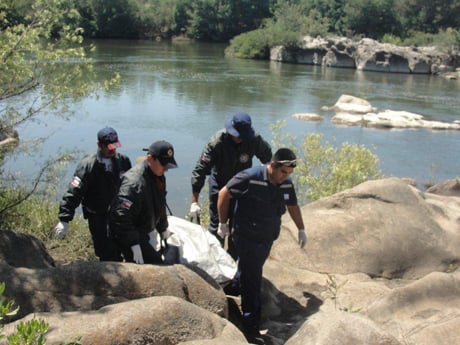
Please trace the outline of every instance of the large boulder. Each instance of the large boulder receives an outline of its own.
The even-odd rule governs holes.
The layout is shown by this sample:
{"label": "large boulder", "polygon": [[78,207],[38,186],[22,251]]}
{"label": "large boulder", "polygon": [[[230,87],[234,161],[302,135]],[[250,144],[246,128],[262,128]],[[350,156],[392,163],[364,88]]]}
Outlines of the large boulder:
{"label": "large boulder", "polygon": [[[160,344],[193,344],[195,340],[201,344],[230,345],[247,343],[242,333],[228,321],[193,304],[176,297],[164,296],[138,299],[103,307],[96,311],[82,311],[55,313],[35,313],[20,321],[27,321],[33,318],[41,319],[49,324],[49,331],[46,335],[46,343],[50,345],[67,344],[77,341],[82,345],[114,345],[135,344],[139,345]],[[18,322],[6,326],[4,330],[6,334],[13,332]]]}
{"label": "large boulder", "polygon": [[332,345],[355,344],[392,345],[403,345],[396,338],[379,328],[379,326],[371,320],[358,314],[337,311],[329,313],[319,312],[313,316],[298,330],[299,331],[284,344],[288,345]]}
{"label": "large boulder", "polygon": [[98,309],[106,305],[153,296],[175,296],[195,304],[220,316],[227,317],[228,313],[226,298],[220,286],[216,283],[212,284],[190,269],[182,265],[167,266],[151,265],[140,265],[128,263],[98,262],[78,262],[47,269],[38,269],[16,268],[0,263],[0,276],[6,284],[5,297],[13,300],[21,307],[16,318],[22,317],[30,313],[40,312],[86,311]]}
{"label": "large boulder", "polygon": [[399,335],[400,338],[409,336],[414,344],[460,344],[460,334],[458,330],[460,326],[460,272],[447,273],[434,272],[406,286],[395,289],[368,307],[366,315],[388,332]]}
{"label": "large boulder", "polygon": [[[363,183],[353,188],[304,206],[302,212],[309,238],[307,247],[301,251],[292,252],[290,246],[275,245],[271,255],[284,260],[288,264],[313,271],[346,274],[361,272],[373,277],[396,278],[419,278],[433,271],[446,271],[450,264],[460,261],[460,236],[459,227],[460,199],[456,198],[425,193],[408,184],[404,179],[388,178]],[[286,218],[284,224],[295,237],[297,231],[292,221]]]}
{"label": "large boulder", "polygon": [[460,197],[460,178],[455,178],[457,179],[452,179],[440,182],[432,186],[426,190],[427,193],[431,193],[440,195],[451,196]]}
{"label": "large boulder", "polygon": [[343,125],[370,127],[377,128],[427,128],[435,130],[460,130],[460,123],[455,122],[451,123],[427,120],[421,115],[405,111],[391,110],[386,110],[377,112],[377,108],[373,107],[368,101],[351,95],[342,94],[333,106],[323,106],[322,109],[326,111],[333,110],[335,113],[331,120],[332,123]]}
{"label": "large boulder", "polygon": [[42,268],[47,268],[54,267],[55,263],[52,257],[48,253],[42,242],[35,237],[17,232],[8,230],[0,230],[0,264],[6,264],[15,267]]}

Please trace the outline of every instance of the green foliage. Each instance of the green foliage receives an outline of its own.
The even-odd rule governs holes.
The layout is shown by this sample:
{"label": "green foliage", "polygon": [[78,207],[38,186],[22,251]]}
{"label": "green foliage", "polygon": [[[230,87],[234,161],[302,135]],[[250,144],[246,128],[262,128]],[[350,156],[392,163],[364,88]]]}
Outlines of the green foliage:
{"label": "green foliage", "polygon": [[395,34],[399,34],[401,30],[395,9],[395,0],[371,0],[367,1],[357,0],[348,0],[344,8],[344,16],[342,20],[348,32],[361,35],[375,39],[381,39],[386,33]]}
{"label": "green foliage", "polygon": [[[32,319],[26,322],[21,322],[17,325],[14,333],[7,336],[7,345],[41,345],[45,344],[45,335],[48,330],[49,326],[47,323],[40,319]],[[15,308],[13,302],[5,299],[3,295],[6,287],[4,281],[0,285],[0,321],[4,319],[5,316],[12,316],[17,314],[19,307]],[[0,339],[5,337],[0,333]]]}
{"label": "green foliage", "polygon": [[[102,84],[96,83],[92,62],[86,56],[87,51],[83,44],[82,29],[77,26],[80,16],[73,6],[72,0],[37,0],[31,1],[0,1],[0,25],[4,28],[0,32],[0,44],[2,48],[0,54],[0,133],[12,133],[18,125],[28,122],[39,121],[39,117],[53,115],[63,117],[71,115],[68,106],[81,97],[94,93],[101,88],[112,85],[118,81],[118,75]],[[46,193],[48,187],[55,186],[56,170],[59,164],[69,159],[65,154],[46,161],[35,178],[27,177],[27,182],[17,179],[20,174],[7,176],[0,170],[0,215],[3,223],[13,219],[16,212],[15,208],[36,192]],[[32,143],[23,141],[15,152],[27,151],[28,147],[33,147],[35,156],[43,139],[37,138]],[[15,153],[11,151],[3,152],[0,156],[0,166]]]}
{"label": "green foliage", "polygon": [[460,50],[460,30],[455,30],[451,28],[445,29],[447,30],[442,30],[435,34],[430,33],[418,32],[413,32],[410,37],[403,40],[402,44],[408,46],[436,46],[440,50],[450,53]]}
{"label": "green foliage", "polygon": [[274,9],[274,17],[263,22],[262,28],[242,34],[232,39],[229,46],[226,51],[227,54],[242,58],[268,58],[270,48],[277,45],[284,45],[290,47],[297,47],[303,36],[308,35],[314,36],[327,34],[329,24],[327,19],[320,16],[318,11],[312,10],[306,15],[303,7],[298,5],[287,2],[280,1]]}
{"label": "green foliage", "polygon": [[378,157],[370,150],[361,145],[352,144],[345,142],[338,148],[327,142],[323,143],[321,134],[310,134],[304,137],[300,145],[295,145],[295,138],[281,136],[276,133],[284,127],[284,122],[279,122],[276,126],[272,127],[272,131],[274,139],[273,147],[279,147],[284,146],[293,148],[298,158],[298,164],[293,173],[292,178],[297,188],[298,199],[300,204],[326,197],[355,186],[365,181],[382,177],[381,176]]}
{"label": "green foliage", "polygon": [[387,43],[397,45],[402,45],[402,39],[399,37],[395,35],[389,34],[384,34],[382,41],[383,43]]}
{"label": "green foliage", "polygon": [[447,1],[443,0],[396,0],[396,6],[398,17],[405,32],[410,33],[405,38],[409,36],[411,32],[419,32],[435,34],[441,30],[445,30],[450,27],[456,29],[460,29],[460,0],[451,0]]}
{"label": "green foliage", "polygon": [[344,27],[343,20],[344,16],[344,7],[346,2],[342,0],[304,0],[299,2],[304,4],[306,13],[308,13],[313,10],[317,11],[321,17],[325,18],[329,21],[329,26],[327,31],[343,35],[346,31]]}
{"label": "green foliage", "polygon": [[45,344],[45,334],[48,330],[49,326],[44,320],[38,319],[32,319],[24,323],[21,321],[16,327],[16,332],[8,336],[7,339],[8,345],[41,345]]}
{"label": "green foliage", "polygon": [[176,0],[154,0],[141,4],[137,3],[137,12],[135,15],[138,19],[135,20],[139,23],[139,27],[135,29],[137,30],[136,36],[159,37],[167,37],[171,36],[175,27],[175,20]]}
{"label": "green foliage", "polygon": [[3,282],[1,283],[0,284],[0,321],[2,321],[5,317],[6,316],[11,316],[16,315],[19,310],[19,307],[15,307],[13,301],[7,300],[3,297],[3,296],[6,286],[4,282]]}
{"label": "green foliage", "polygon": [[229,56],[234,56],[240,58],[263,59],[268,57],[269,53],[268,33],[264,30],[260,29],[241,34],[234,38],[230,41],[230,45],[225,49],[225,54]]}
{"label": "green foliage", "polygon": [[22,200],[7,212],[4,212],[0,224],[2,229],[11,229],[23,233],[32,235],[43,242],[53,258],[60,262],[68,262],[80,260],[96,260],[89,230],[86,222],[81,215],[77,214],[73,221],[70,224],[70,231],[64,240],[56,240],[52,230],[57,222],[58,204],[48,200],[52,200],[50,196],[42,193],[34,194],[25,198],[26,192],[19,188],[8,188],[0,191],[0,209],[5,205],[10,205],[13,201]]}
{"label": "green foliage", "polygon": [[[266,28],[267,23],[276,44],[294,44],[299,36],[307,33],[314,36],[328,33],[358,37],[368,37],[380,39],[388,35],[405,39],[410,37],[412,33],[419,32],[435,34],[450,27],[457,31],[460,27],[460,0],[368,0],[237,0],[65,0],[66,6],[75,6],[80,16],[66,19],[66,23],[81,27],[85,37],[116,38],[169,38],[175,36],[187,36],[196,40],[219,41],[228,41],[238,35],[252,31]],[[25,14],[33,4],[34,0],[17,0],[9,14],[10,23],[24,23]],[[14,1],[5,1],[8,5]]]}
{"label": "green foliage", "polygon": [[301,38],[306,35],[314,36],[327,34],[329,24],[327,19],[322,17],[316,10],[312,10],[306,14],[304,6],[295,4],[291,4],[288,2],[280,1],[274,11],[274,15],[272,19],[267,20],[264,26],[269,34],[269,45],[273,46],[281,44],[294,47],[297,46]]}

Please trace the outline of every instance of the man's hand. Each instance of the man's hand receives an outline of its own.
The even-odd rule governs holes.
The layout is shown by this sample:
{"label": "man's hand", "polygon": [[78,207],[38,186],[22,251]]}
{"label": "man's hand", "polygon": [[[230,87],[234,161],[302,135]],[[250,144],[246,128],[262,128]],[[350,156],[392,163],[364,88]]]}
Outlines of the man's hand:
{"label": "man's hand", "polygon": [[222,238],[223,239],[230,234],[230,232],[229,225],[226,223],[219,223],[217,232],[218,236]]}
{"label": "man's hand", "polygon": [[300,229],[298,232],[298,242],[300,246],[300,248],[302,248],[306,245],[307,241],[307,237],[306,233],[304,229]]}
{"label": "man's hand", "polygon": [[157,250],[158,248],[158,233],[154,230],[149,233],[149,243],[153,248],[153,249]]}
{"label": "man's hand", "polygon": [[195,217],[200,215],[201,211],[200,205],[196,202],[193,202],[190,207],[190,216],[191,218],[195,218]]}
{"label": "man's hand", "polygon": [[67,234],[69,230],[69,223],[67,222],[60,221],[55,227],[53,230],[56,238],[59,239],[63,239]]}
{"label": "man's hand", "polygon": [[133,253],[133,259],[135,263],[140,264],[144,264],[144,261],[140,245],[138,244],[131,246],[131,249]]}

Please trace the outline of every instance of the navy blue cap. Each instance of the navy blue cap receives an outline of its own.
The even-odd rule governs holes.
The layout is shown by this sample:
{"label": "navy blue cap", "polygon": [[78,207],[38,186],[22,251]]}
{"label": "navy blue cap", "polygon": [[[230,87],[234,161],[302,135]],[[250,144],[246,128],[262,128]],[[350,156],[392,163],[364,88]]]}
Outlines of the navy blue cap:
{"label": "navy blue cap", "polygon": [[225,126],[228,133],[233,136],[242,139],[243,141],[252,140],[255,135],[254,130],[252,127],[252,122],[250,117],[247,113],[239,112],[226,120]]}
{"label": "navy blue cap", "polygon": [[111,127],[104,127],[99,131],[97,135],[98,141],[102,144],[106,145],[108,149],[113,150],[122,146],[118,139],[118,135],[116,131]]}

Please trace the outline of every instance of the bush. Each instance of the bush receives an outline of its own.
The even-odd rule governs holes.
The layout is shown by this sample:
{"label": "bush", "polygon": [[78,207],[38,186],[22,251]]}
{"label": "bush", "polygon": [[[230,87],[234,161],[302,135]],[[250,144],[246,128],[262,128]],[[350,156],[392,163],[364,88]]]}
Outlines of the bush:
{"label": "bush", "polygon": [[297,47],[301,41],[302,37],[306,35],[317,36],[319,35],[326,36],[328,31],[329,22],[326,18],[322,18],[318,11],[313,10],[309,12],[307,17],[302,6],[285,3],[281,3],[274,12],[274,18],[267,19],[259,29],[242,34],[232,39],[229,46],[225,54],[241,58],[268,58],[270,48],[279,45],[283,45],[289,47]]}
{"label": "bush", "polygon": [[225,50],[226,55],[233,56],[240,58],[255,59],[264,59],[268,57],[269,53],[269,47],[268,43],[267,32],[261,28],[257,30],[251,31],[237,36],[230,41],[230,45]]}
{"label": "bush", "polygon": [[[7,345],[41,345],[45,344],[45,333],[48,331],[49,325],[41,319],[33,319],[26,322],[21,322],[16,326],[16,331],[7,337]],[[18,311],[19,307],[15,308],[13,302],[3,298],[3,294],[5,290],[5,283],[1,282],[0,285],[0,322],[7,316],[15,315]],[[5,337],[0,332],[0,339]],[[0,331],[3,329],[0,325]]]}
{"label": "bush", "polygon": [[434,46],[443,51],[449,53],[459,50],[460,46],[460,31],[453,29],[449,28],[446,30],[441,30],[436,34],[420,32],[412,32],[409,37],[404,40],[401,44],[408,46],[412,45],[415,46]]}
{"label": "bush", "polygon": [[[8,229],[22,233],[32,235],[42,241],[52,257],[59,262],[67,262],[79,260],[96,260],[92,244],[91,236],[86,222],[83,218],[81,214],[77,214],[73,221],[70,224],[70,231],[64,240],[56,240],[52,230],[58,221],[58,206],[57,202],[49,201],[49,196],[42,194],[34,194],[24,199],[26,192],[18,188],[4,188],[0,190],[0,199],[1,229]],[[14,200],[23,200],[17,205],[2,212],[4,205],[11,205]]]}
{"label": "bush", "polygon": [[323,135],[319,134],[310,134],[304,137],[300,145],[295,144],[295,138],[289,135],[280,134],[285,122],[281,121],[272,126],[272,131],[274,140],[273,147],[291,147],[296,154],[297,158],[297,165],[292,176],[293,181],[296,186],[298,199],[301,205],[339,192],[357,185],[368,180],[380,178],[382,176],[379,167],[379,159],[371,150],[361,145],[352,144],[345,142],[338,148],[327,142],[323,142]]}

